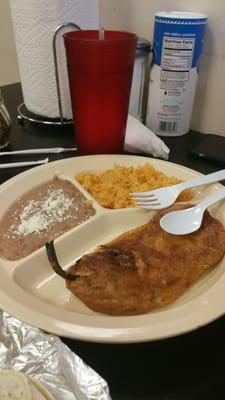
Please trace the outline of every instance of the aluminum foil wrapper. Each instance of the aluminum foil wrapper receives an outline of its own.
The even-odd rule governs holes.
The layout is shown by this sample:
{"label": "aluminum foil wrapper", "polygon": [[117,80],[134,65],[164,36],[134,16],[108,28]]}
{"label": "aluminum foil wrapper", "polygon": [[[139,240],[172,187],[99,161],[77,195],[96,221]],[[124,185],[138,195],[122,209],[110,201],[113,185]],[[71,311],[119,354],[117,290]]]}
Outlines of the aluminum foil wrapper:
{"label": "aluminum foil wrapper", "polygon": [[44,333],[40,329],[34,328],[19,320],[0,310],[0,369],[13,369],[22,372],[35,378],[41,382],[57,400],[111,400],[108,386],[104,379],[99,376],[93,369],[88,366],[61,341],[59,337]]}

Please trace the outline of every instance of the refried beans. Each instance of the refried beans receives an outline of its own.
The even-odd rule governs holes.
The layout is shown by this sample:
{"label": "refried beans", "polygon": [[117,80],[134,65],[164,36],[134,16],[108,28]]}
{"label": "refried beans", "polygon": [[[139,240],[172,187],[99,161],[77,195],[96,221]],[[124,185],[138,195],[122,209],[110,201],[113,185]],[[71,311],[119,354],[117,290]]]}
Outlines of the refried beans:
{"label": "refried beans", "polygon": [[0,222],[0,256],[10,260],[17,260],[30,254],[41,247],[48,241],[53,240],[67,231],[87,220],[96,213],[90,201],[86,199],[82,193],[68,180],[56,177],[49,181],[36,187],[25,194],[19,199],[8,209]]}

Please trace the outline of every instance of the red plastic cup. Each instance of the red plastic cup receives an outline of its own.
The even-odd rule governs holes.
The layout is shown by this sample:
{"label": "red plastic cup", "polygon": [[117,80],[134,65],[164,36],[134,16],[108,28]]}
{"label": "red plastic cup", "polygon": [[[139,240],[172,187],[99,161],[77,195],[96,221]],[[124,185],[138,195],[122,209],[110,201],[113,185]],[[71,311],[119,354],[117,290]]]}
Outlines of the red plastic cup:
{"label": "red plastic cup", "polygon": [[73,115],[77,146],[79,154],[121,153],[123,151],[132,79],[136,48],[137,37],[131,33],[115,31],[105,31],[103,40],[99,40],[99,31],[95,30],[88,30],[86,31],[77,31],[67,32],[64,36]]}

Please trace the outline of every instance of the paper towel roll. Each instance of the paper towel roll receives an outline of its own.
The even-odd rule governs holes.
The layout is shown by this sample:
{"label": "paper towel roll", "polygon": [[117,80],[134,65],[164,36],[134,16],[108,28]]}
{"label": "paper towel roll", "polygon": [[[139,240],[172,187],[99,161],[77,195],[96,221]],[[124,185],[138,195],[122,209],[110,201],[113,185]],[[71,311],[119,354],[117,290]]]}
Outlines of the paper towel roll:
{"label": "paper towel roll", "polygon": [[[28,110],[38,115],[53,118],[58,118],[59,114],[53,55],[52,44],[54,33],[57,27],[66,22],[73,22],[78,25],[83,29],[98,29],[99,25],[99,0],[22,0],[10,0],[10,5],[14,29],[19,67],[23,94],[25,104]],[[63,40],[61,37],[65,31],[60,34],[57,40],[57,51],[59,63],[60,85],[62,97],[62,107],[64,117],[68,119],[72,118],[69,89]]]}

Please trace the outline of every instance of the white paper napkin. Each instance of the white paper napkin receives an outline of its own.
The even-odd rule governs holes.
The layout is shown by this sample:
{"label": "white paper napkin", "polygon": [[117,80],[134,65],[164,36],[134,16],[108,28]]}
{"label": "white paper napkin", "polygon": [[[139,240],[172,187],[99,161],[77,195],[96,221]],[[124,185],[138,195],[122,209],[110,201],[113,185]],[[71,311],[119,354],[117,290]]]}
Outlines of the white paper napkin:
{"label": "white paper napkin", "polygon": [[128,117],[127,124],[124,150],[128,152],[139,153],[151,154],[152,156],[162,158],[167,160],[169,155],[170,150],[169,149],[162,140],[158,137],[148,128],[138,120],[130,115]]}

